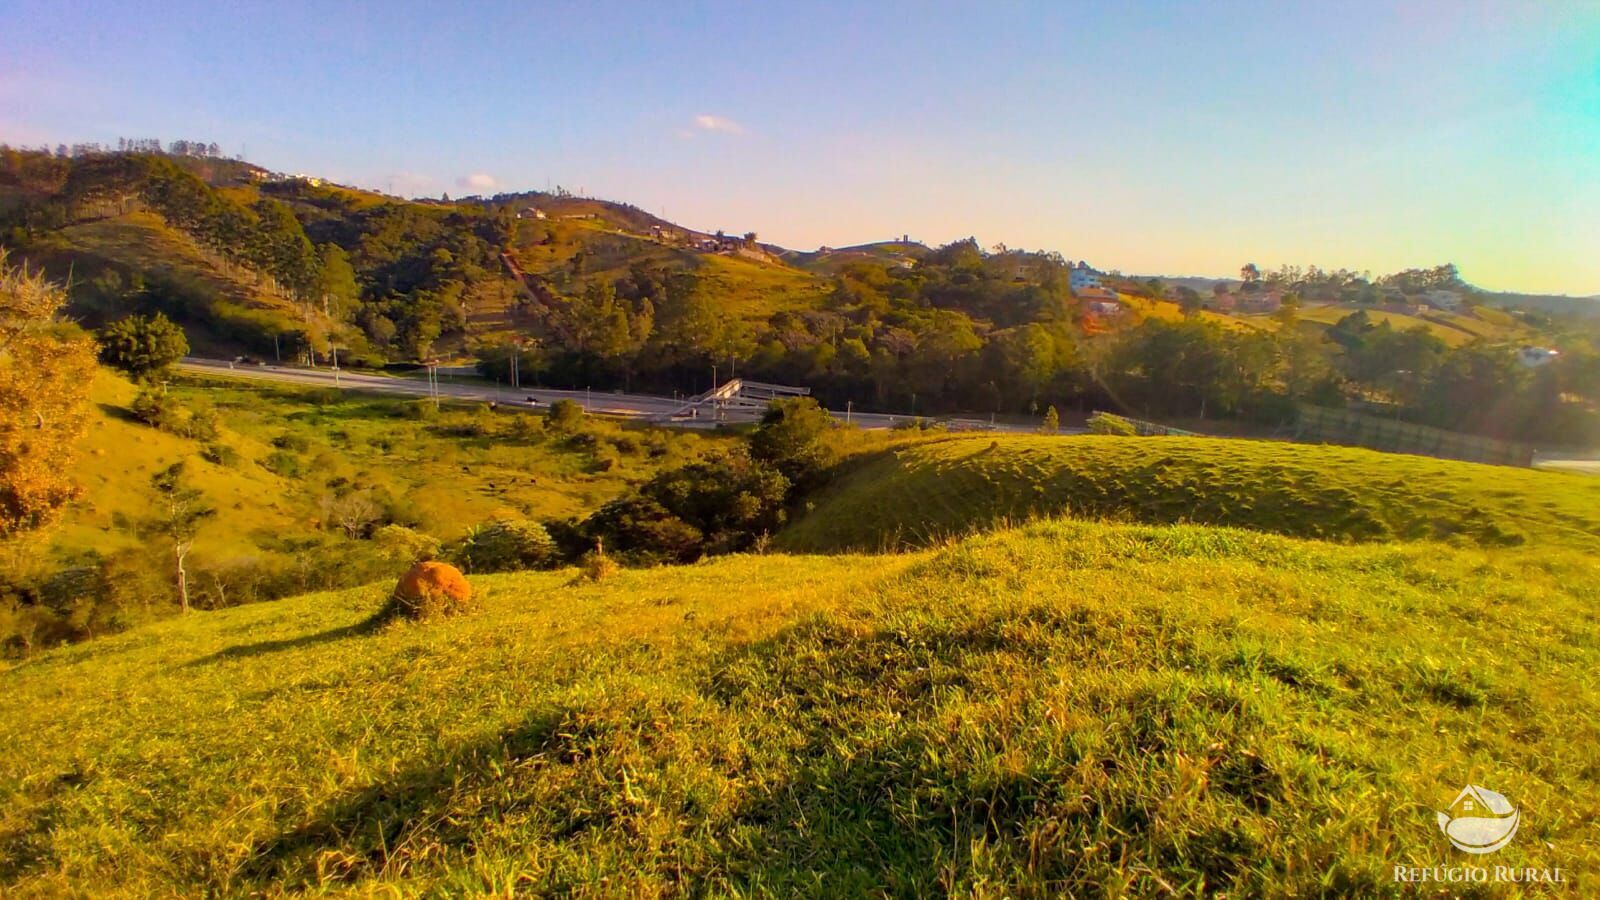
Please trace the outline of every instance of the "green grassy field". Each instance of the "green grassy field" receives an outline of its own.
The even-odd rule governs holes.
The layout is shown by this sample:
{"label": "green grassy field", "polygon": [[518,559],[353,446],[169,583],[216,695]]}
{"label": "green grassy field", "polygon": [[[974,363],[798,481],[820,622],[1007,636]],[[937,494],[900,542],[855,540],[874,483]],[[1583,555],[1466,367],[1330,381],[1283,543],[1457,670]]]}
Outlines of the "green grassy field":
{"label": "green grassy field", "polygon": [[924,546],[947,536],[1040,515],[1064,514],[1133,522],[1217,524],[1308,537],[1356,541],[1453,537],[1471,543],[1512,544],[1531,539],[1600,548],[1600,482],[1574,474],[1489,466],[1331,446],[1203,438],[1039,437],[1002,438],[953,436],[861,456],[846,463],[832,484],[813,500],[810,509],[776,537],[776,546],[793,551],[874,550]]}
{"label": "green grassy field", "polygon": [[1591,554],[1560,547],[1482,548],[1435,543],[1339,545],[1224,529],[1053,522],[892,557],[743,556],[675,569],[627,571],[597,585],[572,582],[569,572],[473,577],[483,608],[435,625],[366,625],[383,603],[386,584],[192,616],[44,654],[0,674],[8,749],[0,768],[0,890],[12,896],[249,894],[307,890],[378,894],[795,895],[1063,894],[1400,895],[1391,866],[1461,864],[1433,820],[1466,781],[1510,795],[1525,813],[1519,835],[1494,864],[1558,868],[1580,887],[1600,876],[1600,851],[1590,838],[1600,807],[1597,566]]}
{"label": "green grassy field", "polygon": [[[1495,310],[1476,310],[1453,313],[1434,310],[1420,316],[1415,316],[1352,305],[1325,305],[1307,308],[1299,314],[1303,320],[1331,326],[1343,318],[1359,310],[1364,310],[1374,326],[1386,322],[1398,331],[1423,326],[1450,347],[1458,347],[1479,338],[1494,340],[1512,340],[1527,337],[1527,332],[1510,317]],[[1269,318],[1252,316],[1246,319]]]}
{"label": "green grassy field", "polygon": [[313,485],[340,478],[381,487],[403,497],[426,514],[425,529],[446,540],[502,510],[531,518],[559,518],[586,513],[661,469],[681,464],[731,440],[714,434],[633,427],[598,417],[587,418],[584,436],[577,438],[545,431],[543,413],[510,408],[491,412],[474,405],[444,405],[438,415],[417,418],[427,403],[354,393],[278,386],[269,387],[218,379],[180,383],[179,396],[209,400],[252,452],[266,454],[287,435],[306,448],[294,451],[306,464]]}
{"label": "green grassy field", "polygon": [[205,460],[203,442],[166,433],[132,419],[128,412],[136,387],[108,371],[101,371],[91,395],[97,409],[74,469],[85,493],[50,539],[49,551],[59,562],[140,545],[153,501],[150,477],[175,462],[185,461],[190,479],[217,513],[202,526],[194,550],[200,560],[259,555],[288,536],[329,532],[320,505],[333,493],[354,489],[393,500],[395,508],[416,517],[416,528],[448,542],[487,520],[503,517],[546,519],[584,515],[660,469],[682,464],[732,440],[726,436],[630,427],[600,418],[588,419],[580,436],[546,432],[542,414],[445,404],[436,416],[421,408],[424,403],[355,393],[286,386],[265,386],[224,379],[180,379],[167,388],[181,402],[215,407],[223,427],[218,443],[234,449],[238,458],[228,466]]}

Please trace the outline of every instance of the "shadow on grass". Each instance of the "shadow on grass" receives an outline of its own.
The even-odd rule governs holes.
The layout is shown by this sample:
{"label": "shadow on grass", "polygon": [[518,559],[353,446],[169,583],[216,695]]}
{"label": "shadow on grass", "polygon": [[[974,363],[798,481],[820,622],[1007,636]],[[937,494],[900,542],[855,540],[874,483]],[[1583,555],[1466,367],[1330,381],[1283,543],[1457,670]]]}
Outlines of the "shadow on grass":
{"label": "shadow on grass", "polygon": [[382,610],[356,623],[321,632],[294,637],[232,646],[187,663],[185,667],[196,667],[231,659],[243,659],[282,651],[308,647],[373,633],[393,618]]}
{"label": "shadow on grass", "polygon": [[[1180,624],[1074,609],[1024,608],[993,615],[925,618],[884,628],[821,619],[799,623],[755,644],[730,649],[678,682],[607,680],[592,690],[569,694],[493,737],[429,757],[291,818],[282,832],[261,838],[219,893],[357,889],[367,880],[426,882],[475,858],[517,857],[536,844],[541,862],[518,890],[551,897],[585,893],[600,870],[615,878],[612,893],[811,895],[910,896],[976,892],[986,878],[1000,878],[1020,895],[1100,894],[1128,880],[1123,861],[1132,858],[1152,874],[1132,886],[1137,895],[1177,882],[1254,896],[1282,872],[1251,863],[1264,855],[1264,823],[1291,788],[1251,747],[1263,736],[1260,719],[1239,715],[1240,694],[1130,691],[1125,726],[1087,755],[1067,731],[1043,726],[1020,704],[971,706],[994,722],[981,746],[953,731],[946,717],[921,715],[982,691],[1000,673],[1064,658],[1103,670],[1117,664],[1131,628],[1145,645],[1169,648],[1166,666],[1198,662],[1178,641]],[[1242,753],[1213,746],[1210,761],[1217,782],[1213,798],[1170,830],[1156,816],[1166,770],[1147,771],[1142,761],[1192,749],[1198,724],[1213,726],[1226,716]],[[1374,894],[1377,881],[1342,893]]]}
{"label": "shadow on grass", "polygon": [[501,797],[471,817],[449,816],[453,803],[496,781],[490,772],[511,769],[516,763],[549,752],[557,740],[562,720],[557,716],[535,716],[495,740],[473,746],[446,759],[418,766],[363,790],[352,792],[320,811],[311,820],[258,843],[238,874],[245,882],[278,890],[347,883],[387,871],[404,872],[416,858],[425,858],[443,850],[468,848],[474,843],[473,822],[478,818],[492,820],[514,814],[529,804],[529,798]]}
{"label": "shadow on grass", "polygon": [[109,403],[96,403],[98,407],[105,416],[111,419],[137,424],[145,424],[127,408]]}

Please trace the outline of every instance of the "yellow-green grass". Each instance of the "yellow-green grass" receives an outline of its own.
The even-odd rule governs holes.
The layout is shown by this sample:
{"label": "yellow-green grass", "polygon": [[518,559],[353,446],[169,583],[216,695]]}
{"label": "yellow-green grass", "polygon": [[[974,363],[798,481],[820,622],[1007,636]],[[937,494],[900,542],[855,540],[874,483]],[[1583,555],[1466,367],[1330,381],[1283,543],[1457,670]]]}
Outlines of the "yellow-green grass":
{"label": "yellow-green grass", "polygon": [[[218,515],[203,525],[194,547],[201,556],[232,553],[249,544],[253,536],[280,534],[301,524],[307,513],[295,499],[293,483],[253,464],[226,468],[201,458],[199,442],[161,432],[132,418],[128,410],[137,391],[127,380],[101,369],[91,388],[92,417],[73,467],[74,479],[83,489],[82,497],[70,506],[61,527],[51,534],[51,548],[68,556],[86,550],[109,551],[138,544],[141,524],[154,518],[152,476],[176,462],[184,461],[190,482],[204,493]],[[258,457],[267,451],[251,447],[243,436],[232,439]]]}
{"label": "yellow-green grass", "polygon": [[[1118,293],[1119,300],[1131,310],[1139,321],[1153,319],[1169,322],[1183,321],[1187,317],[1179,304],[1173,301],[1155,299],[1136,295]],[[1241,326],[1255,324],[1245,320],[1210,310],[1201,310],[1198,315],[1201,319],[1236,328]]]}
{"label": "yellow-green grass", "polygon": [[41,248],[48,260],[63,254],[73,255],[80,268],[74,274],[80,280],[108,264],[163,277],[191,281],[220,298],[246,306],[288,309],[293,305],[287,300],[273,295],[258,284],[254,276],[237,267],[228,266],[201,248],[188,236],[168,226],[154,213],[137,212],[126,215],[63,228],[53,240],[61,245],[45,242]]}
{"label": "yellow-green grass", "polygon": [[1333,446],[1212,438],[1046,437],[953,436],[848,460],[802,515],[775,538],[777,547],[806,553],[918,546],[999,523],[1055,514],[1144,522],[1194,522],[1337,540],[1449,537],[1486,544],[1511,544],[1534,539],[1600,548],[1600,482],[1575,474],[1491,466]]}
{"label": "yellow-green grass", "polygon": [[[473,614],[426,625],[367,625],[384,603],[387,584],[185,617],[42,655],[1,673],[0,890],[11,896],[97,895],[180,896],[332,891],[354,895],[831,896],[1408,895],[1392,867],[1486,863],[1559,869],[1580,893],[1600,877],[1600,848],[1591,837],[1600,810],[1598,568],[1591,554],[1560,547],[1477,548],[1436,543],[1339,545],[1200,526],[1129,526],[1055,521],[978,537],[942,549],[888,557],[740,556],[688,567],[624,572],[599,584],[574,583],[571,572],[473,577],[483,605]],[[1523,812],[1517,838],[1489,861],[1465,858],[1443,839],[1434,817],[1468,781],[1505,793]]]}
{"label": "yellow-green grass", "polygon": [[1299,315],[1302,320],[1330,326],[1359,310],[1365,311],[1373,326],[1387,322],[1395,330],[1406,330],[1422,326],[1453,348],[1473,341],[1477,335],[1463,328],[1455,327],[1443,317],[1427,318],[1356,306],[1324,305],[1303,309]]}
{"label": "yellow-green grass", "polygon": [[507,409],[491,412],[478,405],[443,405],[438,415],[419,419],[427,402],[311,388],[251,385],[225,379],[185,379],[174,387],[177,397],[212,403],[246,457],[259,461],[280,450],[273,445],[293,441],[290,451],[304,463],[303,489],[315,495],[329,480],[341,478],[390,493],[423,516],[422,529],[447,540],[492,517],[509,514],[544,519],[583,515],[664,467],[679,465],[734,439],[712,434],[626,426],[597,417],[587,418],[578,438],[545,430],[543,412]]}
{"label": "yellow-green grass", "polygon": [[702,281],[702,289],[710,293],[722,305],[747,319],[765,319],[776,312],[817,308],[831,291],[830,283],[816,275],[789,266],[718,254],[705,254],[700,257],[697,272]]}
{"label": "yellow-green grass", "polygon": [[[732,440],[725,436],[661,430],[633,429],[599,419],[587,420],[584,431],[595,440],[543,433],[543,415],[521,411],[491,413],[475,407],[445,405],[438,416],[420,420],[406,414],[421,402],[308,388],[255,386],[225,379],[177,380],[167,389],[180,403],[213,405],[223,429],[217,442],[239,453],[231,466],[207,462],[202,442],[161,432],[132,418],[128,410],[138,389],[118,376],[102,370],[90,394],[95,410],[75,465],[75,479],[85,489],[49,542],[55,555],[65,559],[90,550],[105,552],[137,545],[156,515],[150,477],[173,463],[184,460],[189,480],[217,512],[202,525],[194,548],[198,558],[229,558],[287,535],[326,528],[320,504],[334,492],[330,480],[384,493],[420,517],[419,528],[445,541],[457,538],[471,527],[498,516],[558,518],[585,514],[662,468],[677,465]],[[289,456],[301,472],[288,477],[275,473],[273,457]]]}
{"label": "yellow-green grass", "polygon": [[1458,313],[1432,311],[1422,315],[1423,319],[1463,331],[1474,337],[1495,341],[1516,339],[1527,335],[1526,330],[1508,316],[1498,311],[1479,308]]}
{"label": "yellow-green grass", "polygon": [[783,264],[670,247],[644,237],[618,231],[599,220],[563,220],[550,225],[555,241],[518,250],[519,263],[530,273],[552,273],[570,265],[575,253],[584,252],[584,278],[616,279],[627,275],[635,265],[656,266],[693,272],[699,278],[699,289],[721,308],[748,322],[761,322],[779,311],[815,308],[831,290],[828,281],[818,275]]}

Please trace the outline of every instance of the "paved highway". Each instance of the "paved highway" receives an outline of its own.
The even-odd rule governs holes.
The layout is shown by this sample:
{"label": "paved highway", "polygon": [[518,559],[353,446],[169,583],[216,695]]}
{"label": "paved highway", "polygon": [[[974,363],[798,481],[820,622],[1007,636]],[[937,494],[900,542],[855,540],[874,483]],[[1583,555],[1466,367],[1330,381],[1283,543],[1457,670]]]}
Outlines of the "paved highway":
{"label": "paved highway", "polygon": [[[442,377],[436,387],[441,398],[529,407],[529,397],[541,408],[562,399],[575,401],[593,413],[636,419],[661,418],[682,410],[686,401],[668,397],[617,392],[557,390],[525,387],[517,389],[478,381],[454,382]],[[185,358],[178,367],[190,374],[212,375],[425,398],[431,395],[430,385],[423,379],[355,373],[351,371],[237,363],[224,360]],[[907,415],[851,412],[850,423],[866,429],[890,428],[907,420]],[[670,424],[681,427],[716,427],[712,409],[706,408],[695,418],[677,418]],[[990,429],[989,423],[979,420],[953,419],[952,427]],[[993,430],[1015,432],[1032,431],[1026,426],[999,424]],[[837,420],[846,420],[845,412],[829,411]]]}

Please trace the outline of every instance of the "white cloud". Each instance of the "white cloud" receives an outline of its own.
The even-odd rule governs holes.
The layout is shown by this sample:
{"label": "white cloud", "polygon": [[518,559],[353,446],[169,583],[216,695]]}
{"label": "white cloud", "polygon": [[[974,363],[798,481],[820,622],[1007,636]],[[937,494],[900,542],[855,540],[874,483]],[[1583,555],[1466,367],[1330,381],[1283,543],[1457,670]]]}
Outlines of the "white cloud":
{"label": "white cloud", "polygon": [[739,123],[725,117],[709,114],[696,115],[693,121],[694,126],[698,129],[704,131],[727,134],[743,134],[745,130]]}
{"label": "white cloud", "polygon": [[496,179],[489,174],[481,173],[475,173],[458,178],[456,183],[460,188],[477,192],[495,189],[497,183]]}

